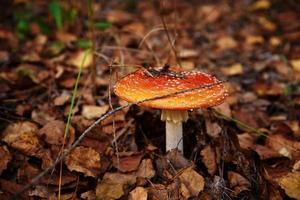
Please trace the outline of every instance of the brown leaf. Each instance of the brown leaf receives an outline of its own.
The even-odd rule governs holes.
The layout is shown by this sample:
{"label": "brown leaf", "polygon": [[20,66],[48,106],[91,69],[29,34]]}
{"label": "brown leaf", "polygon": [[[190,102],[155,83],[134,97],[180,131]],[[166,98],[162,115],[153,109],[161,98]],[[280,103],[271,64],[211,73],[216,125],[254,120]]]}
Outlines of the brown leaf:
{"label": "brown leaf", "polygon": [[33,196],[43,198],[47,198],[48,200],[50,196],[54,196],[55,195],[54,191],[50,191],[52,190],[48,187],[47,186],[43,186],[37,185],[33,190],[29,191],[29,196]]}
{"label": "brown leaf", "polygon": [[219,49],[221,50],[225,50],[229,49],[234,48],[237,46],[237,42],[234,40],[235,39],[229,36],[222,36],[216,41],[218,42],[216,42]]}
{"label": "brown leaf", "polygon": [[204,188],[204,183],[205,185],[204,178],[194,170],[193,171],[192,167],[189,167],[183,171],[179,176],[180,181],[186,186],[189,191],[192,197],[193,196],[198,196],[198,195]]}
{"label": "brown leaf", "polygon": [[254,85],[254,89],[257,94],[257,95],[262,96],[275,96],[282,95],[284,91],[285,85],[281,83],[276,82],[270,83],[272,84],[261,82],[256,82]]}
{"label": "brown leaf", "polygon": [[85,105],[82,108],[82,114],[85,118],[90,119],[96,119],[100,117],[108,111],[109,107],[108,105],[101,106]]}
{"label": "brown leaf", "polygon": [[245,132],[247,133],[239,134],[237,135],[240,147],[244,149],[252,149],[253,147],[255,138],[254,138],[252,134]]}
{"label": "brown leaf", "polygon": [[146,189],[142,187],[136,187],[135,189],[130,192],[129,196],[129,200],[147,200],[148,196],[148,193]]}
{"label": "brown leaf", "polygon": [[294,158],[300,156],[300,142],[291,140],[286,138],[283,136],[279,134],[275,134],[277,135],[270,135],[268,138],[267,136],[266,145],[267,146],[278,153],[286,157],[292,158],[293,156]]}
{"label": "brown leaf", "polygon": [[89,176],[95,177],[99,174],[100,168],[100,156],[96,151],[91,148],[86,147],[78,146],[66,157],[65,162],[69,170],[72,171],[82,172],[84,175]]}
{"label": "brown leaf", "polygon": [[54,105],[57,106],[61,106],[68,102],[70,100],[71,96],[71,95],[68,91],[64,90],[63,91],[59,96],[57,96],[54,100]]}
{"label": "brown leaf", "polygon": [[38,124],[45,125],[47,123],[56,119],[56,117],[51,114],[50,113],[45,111],[46,110],[37,110],[37,109],[32,111],[31,116],[32,120],[38,123]]}
{"label": "brown leaf", "polygon": [[0,159],[1,157],[0,162],[0,175],[2,174],[3,170],[5,170],[7,167],[8,162],[10,161],[12,157],[6,146],[0,146]]}
{"label": "brown leaf", "polygon": [[205,124],[206,130],[208,135],[213,138],[217,138],[221,132],[222,130],[220,126],[217,124],[219,123],[213,122],[209,119],[207,117],[205,120]]}
{"label": "brown leaf", "polygon": [[[65,128],[66,124],[62,121],[56,120],[49,122],[41,128],[38,132],[39,137],[43,138],[48,144],[62,145],[64,140]],[[70,126],[69,133],[69,137],[67,138],[71,138],[71,141],[69,141],[69,144],[72,144],[74,139],[75,132],[74,128]],[[67,142],[68,141],[64,142],[67,143]]]}
{"label": "brown leaf", "polygon": [[249,191],[249,189],[251,186],[251,185],[248,180],[239,174],[235,172],[231,171],[229,171],[228,174],[228,179],[230,187],[233,191],[232,196],[236,196],[241,192],[246,190]]}
{"label": "brown leaf", "polygon": [[278,180],[279,185],[283,188],[288,196],[292,198],[299,199],[300,199],[300,172],[296,171],[297,172],[293,172],[289,173]]}
{"label": "brown leaf", "polygon": [[104,180],[106,180],[106,182],[117,183],[118,183],[124,186],[125,185],[132,185],[136,183],[136,176],[135,174],[131,174],[115,173],[108,173],[108,172],[104,174],[103,179]]}
{"label": "brown leaf", "polygon": [[99,183],[98,184],[96,188],[96,199],[107,200],[113,200],[118,199],[124,195],[123,185],[122,184],[113,182],[113,183],[108,180],[104,179]]}
{"label": "brown leaf", "polygon": [[225,75],[230,76],[239,75],[243,74],[243,68],[242,64],[238,63],[237,63],[235,64],[234,64],[230,66],[226,67],[222,67],[221,70]]}
{"label": "brown leaf", "polygon": [[175,169],[180,169],[185,168],[192,165],[192,163],[187,159],[178,151],[174,149],[174,150],[169,151],[167,155],[166,154],[166,159],[168,159],[171,163]]}
{"label": "brown leaf", "polygon": [[210,175],[214,175],[217,169],[216,156],[215,152],[214,151],[210,145],[208,145],[201,151],[201,155],[203,158],[202,160],[206,167]]}
{"label": "brown leaf", "polygon": [[96,196],[95,192],[96,191],[91,190],[81,193],[80,197],[85,200],[95,200],[96,198]]}
{"label": "brown leaf", "polygon": [[113,10],[107,13],[107,20],[112,23],[119,25],[124,25],[131,21],[132,21],[133,17],[128,13],[120,10]]}
{"label": "brown leaf", "polygon": [[148,191],[149,192],[149,196],[152,196],[152,199],[155,200],[170,199],[169,197],[167,188],[164,185],[160,184],[151,184],[151,186]]}
{"label": "brown leaf", "polygon": [[269,147],[262,145],[254,145],[254,149],[258,154],[259,155],[261,160],[265,160],[271,158],[282,157],[282,155],[281,155],[277,152],[272,149],[269,148]]}
{"label": "brown leaf", "polygon": [[122,172],[131,172],[137,170],[139,166],[141,160],[143,156],[143,154],[139,154],[130,156],[119,157],[119,159],[118,160],[116,156],[113,157],[113,166],[118,169]]}
{"label": "brown leaf", "polygon": [[137,172],[136,173],[137,177],[145,178],[150,179],[155,176],[155,171],[153,167],[153,165],[151,159],[143,159],[139,167]]}
{"label": "brown leaf", "polygon": [[36,125],[30,122],[26,121],[24,122],[20,122],[11,124],[4,130],[3,135],[4,136],[3,141],[7,143],[10,146],[18,150],[27,155],[32,156],[36,154],[41,148],[41,146],[38,139],[36,135],[37,127]]}

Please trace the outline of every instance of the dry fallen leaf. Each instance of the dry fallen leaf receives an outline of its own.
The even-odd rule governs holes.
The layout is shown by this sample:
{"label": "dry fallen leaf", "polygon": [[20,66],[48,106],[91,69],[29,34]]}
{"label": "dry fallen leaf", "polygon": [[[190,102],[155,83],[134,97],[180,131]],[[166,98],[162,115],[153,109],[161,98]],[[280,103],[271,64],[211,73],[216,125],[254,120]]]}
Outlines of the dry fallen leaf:
{"label": "dry fallen leaf", "polygon": [[210,119],[206,118],[205,121],[205,125],[207,133],[210,137],[215,138],[219,137],[220,133],[221,133],[222,129],[217,122],[212,122]]}
{"label": "dry fallen leaf", "polygon": [[96,119],[100,117],[108,111],[109,107],[108,105],[101,106],[85,105],[82,108],[82,114],[85,118],[90,119]]}
{"label": "dry fallen leaf", "polygon": [[147,200],[148,196],[147,190],[145,188],[141,187],[136,187],[135,189],[130,192],[129,196],[129,200]]}
{"label": "dry fallen leaf", "polygon": [[10,146],[18,150],[27,155],[32,156],[36,154],[41,148],[41,145],[36,135],[37,130],[37,126],[34,123],[26,121],[24,122],[20,122],[11,124],[4,130],[3,135],[4,136],[3,141],[7,143]]}
{"label": "dry fallen leaf", "polygon": [[294,59],[296,60],[291,60],[290,63],[293,68],[294,71],[300,73],[300,59]]}
{"label": "dry fallen leaf", "polygon": [[98,184],[96,188],[96,199],[103,200],[113,200],[118,199],[124,195],[123,185],[122,184],[113,182],[113,183],[108,180],[104,179],[99,183]]}
{"label": "dry fallen leaf", "polygon": [[228,67],[222,67],[221,70],[225,75],[230,76],[238,75],[243,74],[243,66],[239,63],[235,63],[237,64],[234,64]]}
{"label": "dry fallen leaf", "polygon": [[113,166],[118,169],[122,172],[131,172],[137,170],[139,166],[141,160],[143,156],[142,154],[136,154],[138,155],[135,155],[120,157],[119,158],[118,160],[116,156],[113,157]]}
{"label": "dry fallen leaf", "polygon": [[96,191],[91,190],[81,193],[80,197],[85,200],[96,200],[96,196],[95,192]]}
{"label": "dry fallen leaf", "polygon": [[82,68],[86,68],[90,66],[93,62],[93,55],[92,51],[79,51],[71,55],[70,56],[68,60],[67,59],[67,64],[77,67],[79,69],[82,65]]}
{"label": "dry fallen leaf", "polygon": [[256,1],[252,6],[251,4],[251,10],[266,10],[270,8],[271,7],[271,3],[267,0],[260,0]]}
{"label": "dry fallen leaf", "polygon": [[220,50],[224,50],[234,48],[237,46],[237,43],[232,37],[228,36],[223,36],[217,40],[217,45]]}
{"label": "dry fallen leaf", "polygon": [[95,177],[99,174],[100,170],[100,154],[91,148],[86,147],[78,146],[66,157],[65,162],[69,170],[72,171],[82,172],[84,175],[89,176]]}
{"label": "dry fallen leaf", "polygon": [[189,191],[192,197],[193,196],[198,196],[198,195],[204,188],[204,186],[205,182],[203,177],[194,170],[193,171],[192,167],[189,167],[183,171],[179,176],[180,181],[186,186]]}
{"label": "dry fallen leaf", "polygon": [[155,171],[153,167],[153,165],[151,159],[143,159],[139,167],[137,172],[136,173],[137,177],[145,178],[150,179],[155,176]]}
{"label": "dry fallen leaf", "polygon": [[0,175],[2,174],[3,170],[5,170],[7,167],[8,162],[11,160],[11,155],[6,146],[0,146],[0,159],[1,157],[0,162]]}
{"label": "dry fallen leaf", "polygon": [[245,132],[246,133],[240,134],[237,135],[240,147],[244,149],[252,149],[254,144],[255,139],[253,135],[249,133]]}
{"label": "dry fallen leaf", "polygon": [[283,136],[279,134],[275,134],[277,135],[270,135],[266,140],[266,146],[280,154],[286,157],[291,158],[295,158],[299,156],[300,156],[300,143],[299,141],[295,141],[288,139]]}
{"label": "dry fallen leaf", "polygon": [[71,96],[70,92],[69,92],[65,90],[63,90],[63,92],[58,96],[54,99],[54,105],[57,106],[61,106],[68,102],[70,100]]}
{"label": "dry fallen leaf", "polygon": [[117,183],[123,185],[132,185],[136,183],[136,175],[132,173],[124,174],[126,173],[110,173],[108,172],[104,174],[103,179],[104,180],[106,180],[106,182]]}
{"label": "dry fallen leaf", "polygon": [[300,199],[300,172],[298,171],[294,172],[291,172],[279,179],[278,182],[281,187],[282,188],[283,188],[288,196],[292,198],[299,199]]}
{"label": "dry fallen leaf", "polygon": [[[49,122],[41,128],[38,132],[39,137],[40,137],[49,144],[62,145],[64,140],[65,128],[65,124],[63,121],[55,120]],[[68,138],[66,142],[67,143],[72,144],[74,140],[75,131],[73,127],[70,126],[69,129]],[[68,139],[72,139],[70,140],[68,142]]]}
{"label": "dry fallen leaf", "polygon": [[124,25],[130,22],[130,20],[131,22],[133,18],[129,13],[119,10],[112,10],[106,14],[108,15],[106,16],[107,20],[108,21],[114,24],[120,25]]}
{"label": "dry fallen leaf", "polygon": [[229,171],[228,174],[228,179],[230,187],[232,190],[232,196],[236,196],[241,192],[246,190],[250,190],[251,185],[249,181],[241,175],[235,172],[231,171]]}
{"label": "dry fallen leaf", "polygon": [[277,28],[276,24],[271,21],[265,17],[262,16],[258,18],[258,23],[266,30],[272,32],[276,30]]}
{"label": "dry fallen leaf", "polygon": [[203,158],[202,160],[206,167],[210,175],[214,175],[217,169],[216,156],[216,155],[213,149],[210,145],[208,145],[201,151],[201,155]]}

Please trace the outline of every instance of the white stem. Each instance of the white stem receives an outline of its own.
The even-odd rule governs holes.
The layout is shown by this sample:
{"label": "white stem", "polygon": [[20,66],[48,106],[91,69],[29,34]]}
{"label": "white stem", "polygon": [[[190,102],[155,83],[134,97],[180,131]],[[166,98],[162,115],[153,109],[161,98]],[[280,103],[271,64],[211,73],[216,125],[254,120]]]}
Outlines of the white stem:
{"label": "white stem", "polygon": [[182,122],[179,122],[175,123],[171,121],[167,120],[166,123],[166,151],[168,151],[172,149],[179,148],[177,149],[183,152],[183,148],[182,129]]}

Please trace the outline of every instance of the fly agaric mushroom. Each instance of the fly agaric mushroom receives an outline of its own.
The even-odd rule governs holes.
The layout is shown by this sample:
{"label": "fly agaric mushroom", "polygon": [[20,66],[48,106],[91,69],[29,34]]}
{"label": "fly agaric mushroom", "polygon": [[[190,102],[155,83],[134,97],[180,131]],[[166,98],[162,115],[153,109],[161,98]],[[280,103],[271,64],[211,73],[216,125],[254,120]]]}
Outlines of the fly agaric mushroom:
{"label": "fly agaric mushroom", "polygon": [[[153,73],[147,70],[138,70],[126,76],[118,81],[115,86],[114,89],[115,94],[121,98],[129,102],[142,102],[138,105],[159,109],[162,109],[161,120],[166,121],[166,151],[176,148],[176,147],[183,152],[182,131],[182,123],[188,120],[188,110],[202,108],[206,108],[218,105],[222,103],[227,95],[228,95],[224,85],[213,76],[202,72],[191,72],[181,71],[178,69],[172,69],[172,71],[168,69],[168,71],[162,71],[152,70]],[[167,95],[167,98],[159,98],[154,100],[142,101],[146,99],[151,99]],[[168,94],[176,93],[177,94],[168,96]],[[190,90],[194,88],[200,88],[196,90]],[[206,87],[204,86],[210,85],[210,87]],[[187,90],[187,92],[179,92]]]}

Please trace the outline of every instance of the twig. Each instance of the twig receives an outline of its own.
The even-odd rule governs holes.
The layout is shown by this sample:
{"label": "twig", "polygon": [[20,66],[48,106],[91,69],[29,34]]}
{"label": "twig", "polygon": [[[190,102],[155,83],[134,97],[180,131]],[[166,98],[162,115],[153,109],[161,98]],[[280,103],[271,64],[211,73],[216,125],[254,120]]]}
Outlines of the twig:
{"label": "twig", "polygon": [[42,172],[33,178],[30,183],[25,186],[20,190],[15,193],[10,199],[17,199],[19,195],[28,189],[35,184],[52,169],[66,157],[84,138],[90,131],[102,121],[110,116],[123,109],[133,105],[137,105],[145,102],[150,101],[166,98],[177,95],[193,91],[212,87],[223,83],[227,81],[220,81],[218,82],[204,85],[190,89],[178,91],[178,92],[171,93],[164,95],[138,101],[133,103],[129,103],[125,105],[121,106],[109,111],[98,119],[82,133],[74,143],[67,149],[65,149],[60,158],[56,159],[56,160],[51,166],[47,168]]}

